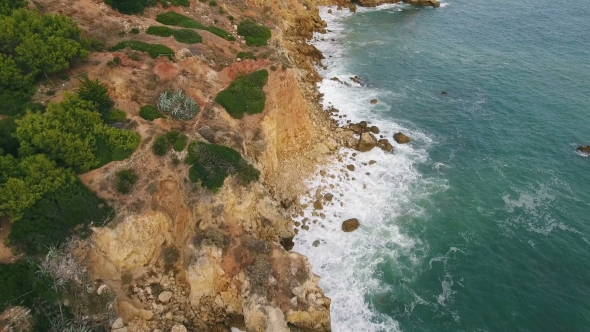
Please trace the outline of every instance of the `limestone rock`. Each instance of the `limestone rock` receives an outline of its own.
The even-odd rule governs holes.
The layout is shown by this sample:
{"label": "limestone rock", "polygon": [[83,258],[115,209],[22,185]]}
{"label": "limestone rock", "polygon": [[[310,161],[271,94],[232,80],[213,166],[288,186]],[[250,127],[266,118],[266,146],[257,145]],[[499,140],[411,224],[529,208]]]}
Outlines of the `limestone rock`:
{"label": "limestone rock", "polygon": [[313,208],[317,210],[321,210],[323,209],[323,205],[321,201],[320,200],[316,200],[313,205],[315,207]]}
{"label": "limestone rock", "polygon": [[326,194],[325,194],[323,198],[324,198],[325,201],[332,201],[333,197],[333,194],[329,193],[328,193]]}
{"label": "limestone rock", "polygon": [[163,303],[168,303],[172,297],[173,295],[173,293],[169,291],[164,291],[160,293],[158,297],[158,300]]}
{"label": "limestone rock", "polygon": [[120,317],[115,320],[115,321],[111,326],[112,329],[118,329],[123,327],[124,325],[123,319]]}
{"label": "limestone rock", "polygon": [[586,146],[580,146],[576,149],[580,152],[584,154],[589,154],[590,156],[590,145]]}
{"label": "limestone rock", "polygon": [[126,327],[121,327],[123,328],[113,329],[112,332],[128,332],[128,328]]}
{"label": "limestone rock", "polygon": [[408,137],[404,134],[400,132],[399,132],[395,134],[394,133],[393,137],[398,144],[405,144],[410,142],[410,138]]}
{"label": "limestone rock", "polygon": [[361,152],[366,152],[371,150],[377,145],[377,141],[375,137],[370,133],[363,133],[360,138],[358,142],[357,147],[356,149]]}
{"label": "limestone rock", "polygon": [[105,284],[103,284],[99,286],[97,290],[97,295],[101,296],[103,292],[107,290],[108,290],[108,286]]}
{"label": "limestone rock", "polygon": [[353,171],[355,170],[355,166],[351,164],[346,166],[349,171]]}
{"label": "limestone rock", "polygon": [[380,139],[378,142],[378,146],[383,150],[387,152],[393,152],[393,145],[386,139]]}
{"label": "limestone rock", "polygon": [[357,229],[360,225],[358,219],[354,218],[350,218],[352,219],[345,220],[342,224],[342,230],[345,232],[351,232]]}
{"label": "limestone rock", "polygon": [[187,332],[187,328],[183,325],[181,324],[177,324],[179,325],[175,325],[171,328],[171,332]]}
{"label": "limestone rock", "polygon": [[380,133],[380,129],[376,126],[372,126],[368,129],[374,134],[378,134]]}

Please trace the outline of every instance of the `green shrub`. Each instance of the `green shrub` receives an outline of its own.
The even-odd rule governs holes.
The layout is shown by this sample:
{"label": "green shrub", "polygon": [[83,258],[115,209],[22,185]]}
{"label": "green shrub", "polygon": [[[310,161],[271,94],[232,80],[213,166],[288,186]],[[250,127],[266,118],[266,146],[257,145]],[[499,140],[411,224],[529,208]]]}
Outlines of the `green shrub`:
{"label": "green shrub", "polygon": [[173,145],[173,149],[178,152],[183,151],[186,146],[188,141],[188,137],[186,135],[182,134],[180,134],[178,138],[174,141]]}
{"label": "green shrub", "polygon": [[108,112],[107,113],[104,118],[105,123],[109,123],[109,124],[117,122],[122,122],[126,121],[126,114],[124,111],[117,109],[113,109]]}
{"label": "green shrub", "polygon": [[157,15],[156,20],[158,22],[167,25],[177,26],[185,28],[205,30],[210,32],[220,37],[230,41],[234,41],[236,39],[230,33],[222,29],[216,27],[206,26],[198,22],[193,19],[175,12],[171,11]]}
{"label": "green shrub", "polygon": [[[189,7],[190,3],[189,0],[167,0],[167,1],[171,3],[171,5],[176,6],[180,6]],[[165,0],[164,1],[166,2],[166,0]]]}
{"label": "green shrub", "polygon": [[217,2],[214,0],[210,0],[209,3],[210,6],[217,6]]}
{"label": "green shrub", "polygon": [[140,31],[139,28],[135,27],[131,29],[129,33],[132,34],[139,34]]}
{"label": "green shrub", "polygon": [[3,151],[0,155],[9,154],[15,157],[19,156],[18,155],[18,149],[20,146],[19,142],[13,135],[16,131],[17,126],[14,117],[11,117],[0,121],[0,149]]}
{"label": "green shrub", "polygon": [[146,30],[146,34],[159,36],[164,37],[168,37],[173,35],[174,31],[173,29],[163,26],[151,26]]}
{"label": "green shrub", "polygon": [[81,38],[80,42],[83,47],[87,50],[95,52],[99,52],[104,51],[105,47],[104,43],[100,40],[91,38]]}
{"label": "green shrub", "polygon": [[263,46],[267,45],[267,41],[271,36],[271,32],[269,28],[265,26],[256,24],[256,23],[247,20],[240,23],[237,31],[238,35],[244,36],[246,40],[246,44],[250,46]]}
{"label": "green shrub", "polygon": [[232,174],[236,174],[240,180],[244,185],[259,178],[260,172],[244,160],[237,151],[221,145],[192,142],[189,146],[188,151],[189,155],[186,161],[193,165],[189,170],[189,179],[193,182],[200,182],[202,186],[216,192],[222,186],[225,179]]}
{"label": "green shrub", "polygon": [[164,135],[161,135],[157,136],[152,146],[152,150],[155,155],[159,156],[163,156],[167,154],[169,147],[169,143],[167,137]]}
{"label": "green shrub", "polygon": [[221,7],[219,7],[218,12],[220,14],[224,14],[225,12],[225,10]]}
{"label": "green shrub", "polygon": [[137,14],[142,13],[145,8],[155,6],[157,0],[109,0],[104,2],[113,8],[121,13],[130,15],[133,14]]}
{"label": "green shrub", "polygon": [[149,53],[152,58],[156,58],[162,55],[166,56],[170,59],[172,59],[172,55],[174,55],[174,51],[166,46],[159,44],[151,44],[139,41],[122,41],[110,49],[110,51],[115,51],[127,48],[138,51],[145,52]]}
{"label": "green shrub", "polygon": [[237,58],[244,59],[250,59],[255,60],[257,59],[255,55],[253,53],[249,52],[240,52],[237,54]]}
{"label": "green shrub", "polygon": [[234,19],[234,17],[230,15],[226,18],[228,18],[228,20],[233,21]]}
{"label": "green shrub", "polygon": [[8,239],[19,249],[30,255],[45,254],[50,246],[57,246],[67,240],[70,236],[75,235],[85,237],[91,234],[90,225],[101,226],[113,216],[114,210],[102,199],[98,197],[78,180],[58,190],[46,194],[30,208],[25,211],[21,219],[13,223]]}
{"label": "green shrub", "polygon": [[129,194],[134,184],[138,181],[139,178],[132,169],[127,169],[117,172],[116,177],[117,175],[117,181],[116,188],[119,193],[124,194]]}
{"label": "green shrub", "polygon": [[85,75],[80,79],[81,86],[75,90],[78,96],[82,99],[94,103],[97,111],[104,117],[112,107],[114,105],[114,101],[109,97],[108,90],[108,85],[101,83],[99,79],[91,80]]}
{"label": "green shrub", "polygon": [[245,113],[254,114],[262,112],[265,104],[266,98],[263,88],[266,84],[268,79],[268,71],[264,70],[259,70],[248,75],[240,76],[226,89],[220,92],[215,99],[216,102],[223,106],[230,115],[237,119],[241,119]]}
{"label": "green shrub", "polygon": [[160,96],[158,102],[158,109],[163,112],[169,113],[174,118],[182,120],[189,120],[193,118],[199,111],[199,107],[197,103],[187,95],[182,89],[174,93],[168,91],[164,91]]}
{"label": "green shrub", "polygon": [[151,121],[152,121],[158,118],[163,118],[163,116],[161,112],[155,107],[151,105],[145,105],[140,108],[140,110],[139,115],[144,119]]}
{"label": "green shrub", "polygon": [[181,29],[174,31],[173,35],[175,40],[182,43],[191,44],[201,43],[202,41],[202,37],[197,33],[192,30],[188,29]]}

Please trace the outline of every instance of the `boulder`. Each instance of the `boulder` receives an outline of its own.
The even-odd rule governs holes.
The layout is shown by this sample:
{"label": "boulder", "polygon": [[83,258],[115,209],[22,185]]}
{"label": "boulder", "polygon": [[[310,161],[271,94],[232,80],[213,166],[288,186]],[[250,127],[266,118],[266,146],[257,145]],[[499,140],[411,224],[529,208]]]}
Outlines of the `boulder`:
{"label": "boulder", "polygon": [[436,8],[440,7],[440,3],[438,1],[434,0],[403,0],[404,3],[416,6],[431,6],[435,8]]}
{"label": "boulder", "polygon": [[175,325],[171,328],[171,332],[187,332],[187,328],[183,325],[181,324],[177,324],[179,325]]}
{"label": "boulder", "polygon": [[366,152],[371,150],[377,145],[377,141],[375,137],[370,133],[363,133],[361,135],[357,145],[356,149],[361,152]]}
{"label": "boulder", "polygon": [[358,219],[354,218],[350,218],[352,219],[345,220],[342,224],[342,230],[345,232],[351,232],[357,229],[360,225]]}
{"label": "boulder", "polygon": [[410,142],[410,138],[408,137],[404,134],[400,132],[399,132],[395,134],[394,133],[393,137],[395,141],[399,144],[405,144]]}
{"label": "boulder", "polygon": [[123,319],[120,317],[118,318],[117,318],[111,326],[112,329],[119,329],[123,327],[124,325]]}
{"label": "boulder", "polygon": [[380,133],[380,129],[376,126],[371,126],[369,129],[371,133],[375,134],[379,134]]}
{"label": "boulder", "polygon": [[360,77],[356,76],[349,78],[354,82],[358,84],[361,84],[361,80]]}
{"label": "boulder", "polygon": [[333,197],[333,194],[329,193],[328,193],[326,194],[325,194],[323,198],[324,198],[325,201],[332,201]]}
{"label": "boulder", "polygon": [[365,121],[362,121],[357,124],[362,128],[366,128],[368,125],[369,124]]}
{"label": "boulder", "polygon": [[393,147],[391,143],[386,139],[380,139],[378,142],[378,146],[383,150],[387,152],[393,152]]}
{"label": "boulder", "polygon": [[355,170],[355,166],[351,164],[346,166],[349,171],[353,171]]}
{"label": "boulder", "polygon": [[589,154],[590,156],[590,145],[586,146],[580,146],[577,148],[577,152],[578,151],[584,154]]}
{"label": "boulder", "polygon": [[323,205],[321,201],[320,200],[316,200],[313,205],[315,207],[313,208],[317,210],[321,210],[323,209]]}
{"label": "boulder", "polygon": [[379,101],[377,99],[373,99],[369,102],[372,104],[375,104]]}
{"label": "boulder", "polygon": [[163,303],[168,303],[172,297],[173,295],[173,293],[169,291],[164,291],[160,293],[158,297],[158,300]]}

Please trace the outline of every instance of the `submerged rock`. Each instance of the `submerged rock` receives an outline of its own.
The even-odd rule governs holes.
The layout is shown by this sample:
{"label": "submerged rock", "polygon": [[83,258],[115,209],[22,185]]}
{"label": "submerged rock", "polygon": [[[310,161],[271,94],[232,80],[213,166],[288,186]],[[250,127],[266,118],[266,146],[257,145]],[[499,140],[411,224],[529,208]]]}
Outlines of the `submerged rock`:
{"label": "submerged rock", "polygon": [[359,221],[355,218],[350,218],[352,219],[345,220],[342,224],[342,230],[345,232],[351,232],[357,229],[360,225]]}
{"label": "submerged rock", "polygon": [[395,134],[394,133],[393,137],[398,144],[405,144],[410,142],[410,138],[408,137],[404,134],[400,132],[399,132]]}
{"label": "submerged rock", "polygon": [[584,154],[589,154],[590,156],[590,145],[586,146],[580,146],[576,149],[580,152]]}
{"label": "submerged rock", "polygon": [[375,104],[379,101],[377,99],[373,99],[369,102],[372,104]]}

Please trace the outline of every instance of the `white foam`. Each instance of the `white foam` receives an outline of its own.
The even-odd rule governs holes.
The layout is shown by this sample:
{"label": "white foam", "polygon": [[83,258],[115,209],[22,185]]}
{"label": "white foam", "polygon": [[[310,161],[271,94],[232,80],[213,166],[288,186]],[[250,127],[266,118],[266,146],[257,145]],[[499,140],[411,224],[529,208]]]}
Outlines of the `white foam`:
{"label": "white foam", "polygon": [[[395,147],[395,154],[387,153],[378,148],[362,154],[349,149],[342,149],[343,162],[335,161],[324,169],[328,174],[324,177],[319,176],[309,181],[310,196],[302,198],[300,203],[309,205],[302,216],[294,220],[300,222],[306,221],[308,231],[301,229],[296,237],[294,250],[304,254],[308,257],[315,273],[322,277],[320,285],[332,300],[331,308],[332,326],[333,331],[398,331],[400,326],[393,318],[378,312],[365,300],[367,296],[387,291],[387,286],[377,277],[379,265],[394,262],[400,255],[417,265],[421,264],[422,257],[416,257],[414,248],[426,246],[418,239],[412,238],[403,233],[396,223],[396,216],[420,215],[423,209],[414,203],[413,199],[430,195],[438,190],[446,190],[447,184],[442,180],[424,179],[415,168],[415,164],[427,162],[427,148],[435,143],[427,134],[392,121],[387,115],[393,106],[380,101],[377,105],[370,104],[371,99],[385,100],[397,97],[391,92],[353,82],[350,78],[360,74],[351,71],[346,67],[345,50],[341,45],[346,45],[343,20],[352,14],[347,10],[338,11],[332,6],[332,14],[328,13],[329,6],[320,9],[321,17],[328,22],[327,33],[323,35],[316,34],[311,42],[327,57],[324,63],[328,69],[317,69],[324,79],[319,85],[319,90],[324,94],[323,107],[337,107],[346,118],[339,118],[341,125],[348,120],[355,122],[366,120],[380,128],[382,135],[390,140]],[[362,226],[352,233],[344,233],[341,229],[342,220],[357,218]],[[333,201],[325,203],[322,210],[314,211],[313,206],[317,193],[334,195]],[[392,141],[393,134],[401,130],[412,138],[412,144],[399,145]],[[442,302],[448,301],[452,295],[451,285],[443,285]],[[359,9],[360,11],[399,9],[406,5],[394,4],[372,9]],[[417,296],[413,306],[426,302]],[[355,171],[348,171],[345,165],[354,165]],[[348,85],[329,79],[337,77]],[[371,159],[377,162],[369,166]]]}

